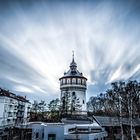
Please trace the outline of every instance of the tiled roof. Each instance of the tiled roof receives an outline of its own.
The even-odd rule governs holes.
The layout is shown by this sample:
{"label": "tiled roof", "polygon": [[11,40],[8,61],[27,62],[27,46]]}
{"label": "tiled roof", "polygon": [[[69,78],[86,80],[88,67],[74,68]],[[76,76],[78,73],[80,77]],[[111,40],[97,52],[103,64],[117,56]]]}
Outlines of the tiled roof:
{"label": "tiled roof", "polygon": [[[101,116],[94,116],[95,120],[102,126],[120,126],[120,122],[119,117],[115,117]],[[130,125],[130,118],[122,118],[122,121],[123,125]],[[133,119],[133,125],[136,126],[140,126],[140,118],[135,118],[137,119]]]}

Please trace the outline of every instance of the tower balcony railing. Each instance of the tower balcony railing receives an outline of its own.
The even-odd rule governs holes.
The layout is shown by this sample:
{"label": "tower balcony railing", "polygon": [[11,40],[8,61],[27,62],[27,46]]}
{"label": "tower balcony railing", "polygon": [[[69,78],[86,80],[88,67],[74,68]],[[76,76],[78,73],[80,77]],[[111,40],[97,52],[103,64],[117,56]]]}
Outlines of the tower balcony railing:
{"label": "tower balcony railing", "polygon": [[73,87],[86,88],[86,85],[84,84],[62,84],[61,83],[60,88],[71,87]]}
{"label": "tower balcony railing", "polygon": [[81,85],[86,86],[86,84],[84,83],[62,83],[59,85],[63,86],[61,85]]}

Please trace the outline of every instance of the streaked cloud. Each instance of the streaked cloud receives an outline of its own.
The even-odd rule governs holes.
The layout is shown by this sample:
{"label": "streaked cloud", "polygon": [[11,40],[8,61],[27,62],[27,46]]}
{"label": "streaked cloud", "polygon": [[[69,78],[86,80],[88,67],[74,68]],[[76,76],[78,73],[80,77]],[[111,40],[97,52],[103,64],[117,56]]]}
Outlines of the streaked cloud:
{"label": "streaked cloud", "polygon": [[140,2],[135,0],[133,1],[100,1],[78,2],[64,2],[28,1],[1,2],[0,19],[0,86],[1,86],[19,94],[25,95],[32,99],[44,99],[49,100],[53,98],[59,97],[59,79],[63,74],[63,72],[68,70],[71,59],[72,50],[75,50],[75,58],[78,65],[78,69],[88,78],[88,86],[87,97],[89,97],[105,90],[112,81],[123,79],[123,80],[134,79],[139,80],[140,68],[140,55],[139,51],[140,47],[140,42],[139,38],[140,30],[140,18],[139,14],[140,10]]}

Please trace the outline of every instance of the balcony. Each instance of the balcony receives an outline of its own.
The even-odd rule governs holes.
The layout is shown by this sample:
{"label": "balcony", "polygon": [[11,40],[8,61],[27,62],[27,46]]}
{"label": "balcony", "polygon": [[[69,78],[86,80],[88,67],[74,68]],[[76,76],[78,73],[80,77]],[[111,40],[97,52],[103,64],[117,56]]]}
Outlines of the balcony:
{"label": "balcony", "polygon": [[20,111],[24,111],[25,110],[25,106],[21,105],[19,105],[17,109]]}
{"label": "balcony", "polygon": [[8,124],[11,120],[9,117],[7,120]]}
{"label": "balcony", "polygon": [[9,111],[8,114],[8,118],[11,117],[13,117],[13,113]]}
{"label": "balcony", "polygon": [[17,110],[17,108],[14,108],[14,110]]}
{"label": "balcony", "polygon": [[86,85],[82,84],[62,84],[60,87],[60,89],[65,88],[72,88],[70,87],[77,88],[81,88],[86,89]]}
{"label": "balcony", "polygon": [[31,109],[30,105],[29,107],[28,105],[27,109]]}
{"label": "balcony", "polygon": [[11,114],[9,115],[7,116],[9,117],[13,117],[13,115]]}
{"label": "balcony", "polygon": [[22,112],[18,112],[17,115],[17,117],[24,117],[24,113]]}

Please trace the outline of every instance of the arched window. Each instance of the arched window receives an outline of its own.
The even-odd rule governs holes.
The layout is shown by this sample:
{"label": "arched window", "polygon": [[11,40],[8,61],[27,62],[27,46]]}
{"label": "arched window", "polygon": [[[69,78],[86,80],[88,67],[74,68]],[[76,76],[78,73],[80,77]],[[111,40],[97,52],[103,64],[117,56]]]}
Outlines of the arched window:
{"label": "arched window", "polygon": [[81,84],[81,80],[82,79],[78,78],[78,84]]}
{"label": "arched window", "polygon": [[66,84],[65,79],[63,79],[63,84]]}
{"label": "arched window", "polygon": [[85,104],[85,101],[83,99],[83,104]]}
{"label": "arched window", "polygon": [[82,83],[84,86],[84,79],[82,79]]}
{"label": "arched window", "polygon": [[63,80],[61,79],[60,83],[61,81],[61,85],[63,85]]}
{"label": "arched window", "polygon": [[70,84],[70,78],[67,79],[67,84]]}
{"label": "arched window", "polygon": [[75,96],[75,92],[72,92],[72,96]]}
{"label": "arched window", "polygon": [[84,80],[84,84],[86,85],[86,80]]}
{"label": "arched window", "polygon": [[76,78],[72,78],[72,84],[76,84]]}

